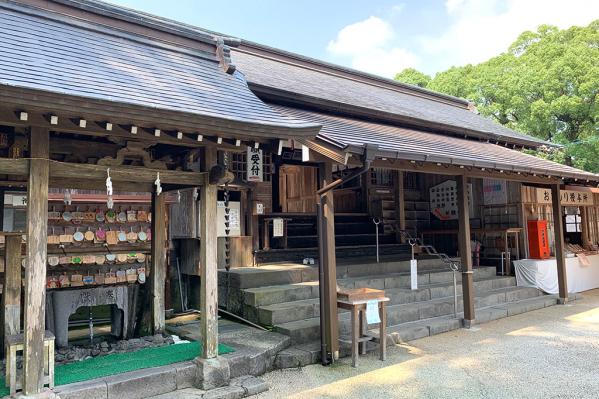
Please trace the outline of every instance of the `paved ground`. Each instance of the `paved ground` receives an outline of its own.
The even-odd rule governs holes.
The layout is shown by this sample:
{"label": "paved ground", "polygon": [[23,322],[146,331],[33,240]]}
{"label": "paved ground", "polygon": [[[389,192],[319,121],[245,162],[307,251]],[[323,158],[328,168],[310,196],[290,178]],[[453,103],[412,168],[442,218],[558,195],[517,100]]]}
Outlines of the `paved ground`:
{"label": "paved ground", "polygon": [[586,292],[583,299],[564,306],[554,306],[485,324],[469,330],[459,330],[415,341],[389,349],[388,361],[381,363],[375,353],[362,358],[358,369],[352,369],[347,358],[329,369],[316,365],[299,369],[279,370],[263,376],[270,386],[269,392],[257,396],[262,399],[271,398],[472,398],[599,398],[599,291]]}

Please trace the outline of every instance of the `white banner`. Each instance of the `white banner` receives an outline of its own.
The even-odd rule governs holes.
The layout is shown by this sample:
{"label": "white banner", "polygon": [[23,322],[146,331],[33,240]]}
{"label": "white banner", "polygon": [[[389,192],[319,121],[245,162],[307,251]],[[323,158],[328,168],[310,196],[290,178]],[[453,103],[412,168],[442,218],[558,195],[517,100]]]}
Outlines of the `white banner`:
{"label": "white banner", "polygon": [[253,147],[247,146],[247,182],[263,182],[263,153],[261,149],[257,149]]}
{"label": "white banner", "polygon": [[483,195],[484,205],[498,205],[507,203],[507,185],[505,180],[489,179],[483,179]]}

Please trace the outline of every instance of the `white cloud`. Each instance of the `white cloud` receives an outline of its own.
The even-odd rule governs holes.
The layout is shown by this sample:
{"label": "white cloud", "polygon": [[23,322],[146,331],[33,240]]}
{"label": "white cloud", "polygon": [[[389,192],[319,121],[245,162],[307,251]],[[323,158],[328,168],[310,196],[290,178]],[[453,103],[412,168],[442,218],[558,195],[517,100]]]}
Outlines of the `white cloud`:
{"label": "white cloud", "polygon": [[438,71],[453,65],[463,65],[469,63],[478,63],[506,51],[509,46],[523,31],[536,29],[540,24],[552,24],[564,29],[574,25],[586,25],[599,16],[599,1],[571,0],[567,2],[561,0],[446,0],[446,7],[450,20],[448,28],[440,35],[432,37],[424,37],[420,39],[423,58],[430,59]]}
{"label": "white cloud", "polygon": [[[421,68],[424,72],[433,74],[446,69],[451,66],[482,62],[507,50],[508,46],[525,30],[536,30],[540,24],[551,24],[563,29],[575,25],[586,25],[599,17],[599,1],[579,0],[487,0],[445,0],[444,10],[448,22],[445,28],[438,34],[424,34],[420,36],[399,36],[393,24],[400,24],[406,18],[410,18],[402,4],[392,7],[390,13],[384,18],[372,16],[362,21],[346,26],[338,32],[337,37],[329,42],[327,49],[335,58],[357,69],[389,77],[407,67]],[[402,12],[402,18],[393,18],[394,11]]]}
{"label": "white cloud", "polygon": [[328,51],[335,56],[348,58],[353,68],[387,77],[393,77],[395,73],[405,68],[416,66],[418,62],[418,57],[406,49],[392,46],[396,35],[391,24],[377,17],[372,16],[367,19],[347,26],[339,31],[336,38],[330,41],[327,47]]}

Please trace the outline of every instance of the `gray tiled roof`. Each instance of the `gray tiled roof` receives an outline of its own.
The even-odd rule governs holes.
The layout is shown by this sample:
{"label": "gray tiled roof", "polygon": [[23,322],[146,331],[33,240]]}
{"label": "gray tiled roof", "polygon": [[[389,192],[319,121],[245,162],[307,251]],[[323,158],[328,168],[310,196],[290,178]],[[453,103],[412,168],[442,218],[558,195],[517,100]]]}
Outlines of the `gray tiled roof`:
{"label": "gray tiled roof", "polygon": [[[290,62],[234,50],[232,58],[249,83],[293,93],[302,96],[330,101],[336,103],[372,110],[373,118],[378,113],[385,113],[436,124],[449,126],[480,133],[493,140],[506,141],[531,146],[538,146],[546,143],[539,139],[516,132],[466,109],[462,106],[452,105],[445,102],[407,93],[392,88],[394,82],[388,81],[386,86],[366,83],[363,79],[352,79],[333,73],[326,73],[328,63],[320,68],[311,68]],[[318,65],[319,61],[313,60]]]}
{"label": "gray tiled roof", "polygon": [[250,91],[242,74],[229,75],[220,68],[216,60],[184,50],[179,51],[169,46],[149,43],[135,37],[123,36],[120,32],[74,20],[64,21],[53,15],[5,3],[0,5],[0,86],[4,85],[51,92],[99,100],[103,100],[219,118],[226,120],[280,126],[307,126],[303,122],[291,120],[283,117],[267,106]]}
{"label": "gray tiled roof", "polygon": [[540,158],[496,144],[404,128],[381,123],[377,123],[278,105],[270,105],[282,114],[323,125],[318,137],[330,142],[345,146],[363,146],[368,143],[379,147],[380,152],[399,159],[449,163],[458,165],[484,167],[509,171],[544,174],[572,178],[599,180],[598,175]]}

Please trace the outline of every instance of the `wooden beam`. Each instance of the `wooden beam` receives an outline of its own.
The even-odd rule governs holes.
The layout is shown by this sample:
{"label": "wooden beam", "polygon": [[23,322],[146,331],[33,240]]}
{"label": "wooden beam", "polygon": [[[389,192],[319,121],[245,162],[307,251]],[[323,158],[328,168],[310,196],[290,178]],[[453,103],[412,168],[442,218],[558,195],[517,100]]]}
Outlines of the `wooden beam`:
{"label": "wooden beam", "polygon": [[506,170],[502,173],[491,168],[485,168],[485,170],[473,167],[466,167],[462,168],[457,165],[449,165],[445,164],[439,165],[435,163],[418,161],[414,163],[404,160],[390,159],[384,160],[378,159],[372,162],[372,167],[426,173],[441,175],[463,175],[473,178],[499,179],[529,183],[548,184],[552,184],[561,183],[561,178],[557,177],[549,177],[524,173],[519,173]]}
{"label": "wooden beam", "polygon": [[89,179],[103,181],[107,178],[107,169],[110,168],[110,174],[112,182],[121,182],[154,183],[158,172],[159,173],[162,184],[167,184],[193,186],[198,186],[203,185],[206,178],[206,173],[169,170],[152,169],[143,167],[123,166],[113,166],[109,167],[105,166],[88,164],[78,164],[55,161],[52,161],[50,167],[50,174],[53,179],[70,179],[85,180]]}
{"label": "wooden beam", "polygon": [[[10,335],[19,334],[21,331],[21,287],[22,283],[21,268],[21,245],[22,237],[19,235],[10,235],[5,237],[5,276],[2,300],[3,300],[4,334],[4,338]],[[5,346],[1,349],[4,350]]]}
{"label": "wooden beam", "polygon": [[[394,180],[395,196],[394,194],[396,223],[398,228],[402,231],[406,230],[406,222],[405,201],[405,197],[404,180],[405,172],[401,171],[394,171],[396,172],[393,174]],[[397,231],[396,236],[397,242],[405,243],[405,236],[399,231]]]}
{"label": "wooden beam", "polygon": [[[200,331],[202,347],[201,357],[205,359],[214,358],[218,356],[218,318],[217,269],[218,265],[217,258],[217,195],[218,189],[216,185],[205,184],[200,190],[200,272],[201,276],[200,303],[201,318]],[[203,162],[204,171],[216,162],[216,149],[206,149]]]}
{"label": "wooden beam", "polygon": [[464,313],[464,326],[469,329],[475,320],[474,301],[473,270],[471,244],[470,223],[468,186],[468,179],[465,175],[456,176],[457,184],[457,198],[459,225],[458,240],[462,272],[462,286]]}
{"label": "wooden beam", "polygon": [[0,158],[0,175],[8,175],[27,176],[29,171],[29,160],[25,159]]}
{"label": "wooden beam", "polygon": [[564,238],[563,222],[562,207],[560,202],[561,196],[561,190],[560,185],[556,184],[551,186],[554,227],[555,241],[555,255],[557,264],[557,268],[559,292],[559,302],[563,304],[568,301],[567,274],[566,271],[565,245]]}
{"label": "wooden beam", "polygon": [[49,150],[49,134],[47,129],[32,127],[30,135],[30,152],[31,156],[29,172],[27,218],[27,256],[25,274],[24,331],[24,364],[23,369],[24,373],[23,394],[32,395],[41,392],[43,385],[43,373],[45,317],[45,301],[47,250],[47,221],[48,199],[49,163],[47,159]]}
{"label": "wooden beam", "polygon": [[151,244],[152,263],[151,278],[152,300],[152,317],[154,334],[163,332],[165,327],[165,289],[166,273],[167,253],[166,249],[167,245],[166,226],[166,195],[163,193],[158,196],[155,191],[152,195],[152,228],[153,238]]}
{"label": "wooden beam", "polygon": [[[339,357],[339,342],[337,300],[336,246],[335,239],[334,210],[334,204],[333,189],[323,196],[321,213],[322,211],[323,223],[319,226],[321,230],[319,236],[320,241],[318,245],[322,247],[321,253],[324,258],[319,260],[324,268],[324,292],[325,298],[321,298],[325,304],[325,340],[327,347],[327,351],[332,354],[335,360]],[[319,164],[319,178],[320,182],[319,187],[323,187],[332,182],[333,182],[332,171],[332,162],[327,162]]]}

